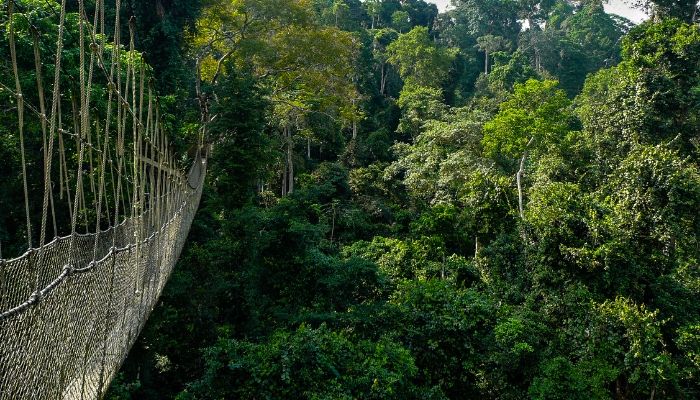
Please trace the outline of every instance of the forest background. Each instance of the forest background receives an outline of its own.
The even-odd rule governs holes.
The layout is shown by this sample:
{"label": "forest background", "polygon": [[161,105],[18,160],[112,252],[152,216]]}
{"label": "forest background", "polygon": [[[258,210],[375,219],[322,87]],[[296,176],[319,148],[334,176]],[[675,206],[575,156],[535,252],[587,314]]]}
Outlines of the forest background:
{"label": "forest background", "polygon": [[[136,45],[152,68],[164,119],[184,160],[196,140],[203,104],[208,110],[209,171],[204,197],[187,246],[159,304],[106,398],[113,399],[356,399],[639,399],[700,397],[700,169],[700,17],[696,0],[644,0],[634,4],[652,17],[640,25],[606,13],[600,0],[454,0],[446,13],[421,0],[131,0],[115,11],[137,19]],[[4,255],[23,252],[20,161],[13,113],[4,113],[0,127],[0,177],[10,188],[0,193],[0,241]],[[54,0],[22,0],[28,11],[51,22]],[[40,177],[30,167],[30,192],[39,190]],[[29,137],[27,146],[39,150],[41,139]],[[0,74],[5,84],[12,79],[6,67]]]}

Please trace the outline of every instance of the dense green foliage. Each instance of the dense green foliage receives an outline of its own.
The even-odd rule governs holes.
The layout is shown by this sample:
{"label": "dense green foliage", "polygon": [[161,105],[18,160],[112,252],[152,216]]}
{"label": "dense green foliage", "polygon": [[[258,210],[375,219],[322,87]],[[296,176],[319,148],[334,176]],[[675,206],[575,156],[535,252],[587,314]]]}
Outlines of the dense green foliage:
{"label": "dense green foliage", "polygon": [[[655,18],[640,25],[606,14],[600,1],[532,0],[453,0],[454,9],[442,14],[423,0],[209,0],[198,2],[155,0],[131,5],[140,18],[139,47],[155,70],[169,122],[184,150],[198,124],[200,102],[209,104],[208,141],[212,143],[206,191],[186,249],[155,312],[106,398],[113,399],[625,399],[691,399],[700,397],[700,59],[700,36],[695,2],[662,1],[644,2]],[[13,184],[0,195],[0,205],[13,211],[0,225],[0,240],[20,250],[22,218],[20,177],[9,166],[19,163],[12,114],[4,115],[0,143],[0,176]]]}
{"label": "dense green foliage", "polygon": [[[666,17],[631,29],[631,23],[604,13],[601,3],[458,1],[446,16],[421,1],[284,1],[269,9],[270,1],[228,1],[205,6],[194,43],[211,62],[226,65],[224,75],[205,74],[206,89],[217,94],[209,188],[187,251],[160,305],[115,388],[112,397],[201,399],[214,398],[404,399],[415,398],[571,399],[694,398],[699,395],[698,326],[700,322],[698,253],[700,178],[698,145],[700,100],[700,30],[680,20]],[[269,33],[278,23],[290,27],[287,34],[304,44],[307,36],[317,38],[314,52]],[[217,36],[222,31],[222,44],[212,48],[200,47]],[[328,65],[321,76],[310,60]],[[226,39],[231,32],[246,32],[248,36]],[[323,37],[335,37],[335,45],[324,44]],[[355,73],[343,72],[345,63],[354,66]]]}
{"label": "dense green foliage", "polygon": [[[320,44],[319,56],[265,33],[269,26],[250,25],[248,36],[206,51],[209,57],[226,65],[226,74],[205,84],[217,96],[218,120],[211,126],[213,149],[209,190],[188,251],[124,375],[125,383],[139,377],[134,398],[382,398],[615,399],[651,397],[693,398],[698,395],[698,264],[700,181],[698,166],[700,30],[679,20],[663,19],[630,30],[631,23],[605,14],[600,3],[458,2],[448,16],[433,13],[421,24],[415,9],[431,10],[420,2],[290,1],[272,11],[263,1],[217,2],[204,10],[199,29],[242,31],[247,21],[235,20],[249,11],[274,24],[303,24],[306,30],[291,35],[340,38],[344,29],[353,36],[344,46]],[[274,67],[294,53],[335,67],[318,76],[317,66],[292,61],[294,79],[327,88],[321,93],[290,85],[288,72]],[[353,85],[355,89],[322,82],[335,76]],[[296,165],[295,189],[290,190],[288,173]],[[345,75],[339,62],[354,65],[355,74]],[[194,40],[197,46],[213,34],[206,33]],[[533,28],[521,29],[520,18]],[[216,20],[227,12],[231,21]]]}

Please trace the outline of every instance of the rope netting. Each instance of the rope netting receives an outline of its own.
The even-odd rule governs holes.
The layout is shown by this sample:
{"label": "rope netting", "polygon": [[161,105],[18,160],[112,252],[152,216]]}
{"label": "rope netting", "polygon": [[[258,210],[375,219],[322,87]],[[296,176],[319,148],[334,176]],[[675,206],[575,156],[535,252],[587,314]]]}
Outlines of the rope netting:
{"label": "rope netting", "polygon": [[[3,93],[10,93],[17,114],[16,125],[9,128],[19,137],[26,232],[26,253],[14,259],[0,259],[0,399],[93,399],[102,397],[146,322],[182,250],[200,200],[207,163],[202,153],[202,136],[188,174],[180,170],[164,128],[146,63],[134,47],[134,20],[128,21],[129,46],[122,46],[121,0],[114,0],[115,19],[112,34],[107,33],[105,0],[96,0],[89,11],[82,0],[78,0],[77,9],[68,13],[66,1],[44,0],[54,16],[36,11],[37,1],[8,0],[3,23],[10,57],[12,83],[1,82]],[[32,186],[30,159],[40,160],[44,184]],[[43,63],[42,51],[48,36],[54,41],[53,65]],[[53,37],[42,31],[40,23],[55,17]],[[42,74],[53,69],[53,83],[45,89]],[[33,139],[40,144],[37,155],[25,144]],[[61,219],[71,228],[63,236],[59,235]],[[47,241],[49,226],[53,227],[53,240]],[[67,50],[69,41],[76,56]],[[32,81],[32,90],[22,91]],[[66,77],[67,71],[78,71]]]}

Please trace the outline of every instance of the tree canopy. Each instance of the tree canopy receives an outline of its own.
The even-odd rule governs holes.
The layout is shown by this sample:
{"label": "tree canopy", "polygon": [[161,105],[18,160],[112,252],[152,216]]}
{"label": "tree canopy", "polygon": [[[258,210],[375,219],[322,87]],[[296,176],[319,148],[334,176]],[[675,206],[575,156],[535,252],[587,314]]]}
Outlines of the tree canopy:
{"label": "tree canopy", "polygon": [[[263,398],[342,399],[691,399],[700,396],[700,78],[700,36],[696,1],[640,1],[652,17],[639,25],[605,12],[602,1],[534,0],[455,0],[445,14],[423,0],[216,0],[188,1],[124,2],[120,14],[138,17],[137,54],[123,51],[120,57],[143,57],[158,89],[163,122],[176,136],[174,145],[185,159],[193,137],[204,123],[211,148],[205,194],[185,250],[157,308],[107,395],[107,399],[259,399]],[[3,258],[25,250],[17,115],[10,112],[0,115],[0,176],[7,184],[0,197],[0,237]],[[39,44],[48,51],[56,38],[55,0],[20,0],[15,26],[22,84],[36,84],[30,25],[42,29]],[[42,149],[41,126],[27,127],[29,192],[37,193]],[[79,73],[77,46],[78,15],[68,15],[63,77]],[[0,81],[9,84],[14,76],[0,68]],[[16,99],[3,89],[0,94],[12,107]],[[71,94],[61,102],[71,114]],[[10,22],[3,16],[0,24],[6,35]],[[69,216],[57,213],[58,226]]]}

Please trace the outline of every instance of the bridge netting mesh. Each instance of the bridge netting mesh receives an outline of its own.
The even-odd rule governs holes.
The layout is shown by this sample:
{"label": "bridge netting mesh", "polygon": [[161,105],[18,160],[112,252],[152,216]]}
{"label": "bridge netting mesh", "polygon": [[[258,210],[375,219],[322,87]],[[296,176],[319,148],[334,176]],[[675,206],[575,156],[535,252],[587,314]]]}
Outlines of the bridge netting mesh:
{"label": "bridge netting mesh", "polygon": [[[17,258],[0,259],[0,399],[101,399],[137,338],[158,299],[184,245],[201,196],[206,170],[206,161],[201,130],[188,171],[180,169],[163,124],[146,63],[134,47],[134,19],[128,21],[129,45],[122,45],[121,0],[107,7],[104,0],[95,0],[90,9],[80,0],[74,10],[67,10],[66,0],[44,0],[50,7],[40,13],[36,1],[7,0],[2,25],[9,52],[10,76],[14,84],[0,81],[4,92],[13,94],[11,108],[17,112],[17,124],[7,128],[19,137],[26,223],[26,252]],[[47,68],[41,53],[48,36],[39,29],[49,18],[54,18],[53,84],[44,85],[42,76]],[[31,185],[27,166],[32,158],[41,161],[43,185]],[[105,15],[114,10],[113,32],[108,33]],[[26,143],[33,141],[40,143],[36,155]],[[62,219],[69,227],[64,236],[59,234]],[[77,57],[64,47],[71,40]],[[31,75],[26,72],[27,60],[33,60]],[[47,240],[52,225],[54,240]],[[63,76],[71,69],[76,76]],[[69,69],[69,57],[75,65]]]}

